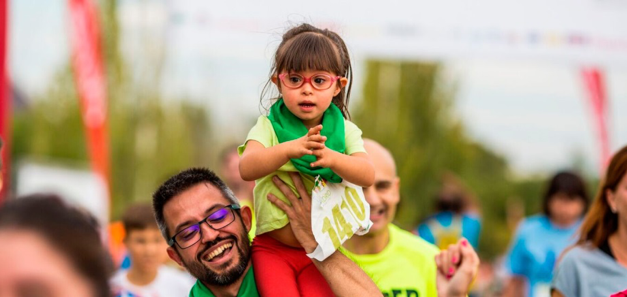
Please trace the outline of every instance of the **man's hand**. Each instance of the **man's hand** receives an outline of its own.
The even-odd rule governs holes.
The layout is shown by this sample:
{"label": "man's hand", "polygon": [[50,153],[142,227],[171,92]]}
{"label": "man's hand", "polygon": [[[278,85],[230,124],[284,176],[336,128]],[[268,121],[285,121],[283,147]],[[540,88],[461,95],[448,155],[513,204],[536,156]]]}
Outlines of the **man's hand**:
{"label": "man's hand", "polygon": [[289,172],[290,176],[301,198],[296,197],[289,187],[277,176],[272,177],[273,182],[286,197],[289,201],[291,206],[282,201],[272,194],[268,194],[268,200],[285,212],[290,222],[290,225],[296,238],[307,253],[312,253],[316,248],[318,244],[315,240],[312,230],[311,223],[311,199],[310,195],[306,190],[302,182],[300,175],[296,172]]}
{"label": "man's hand", "polygon": [[477,274],[479,264],[479,260],[478,256],[472,247],[465,238],[461,238],[455,245],[450,245],[448,249],[440,252],[435,258],[437,269],[436,283],[437,283],[438,296],[443,297],[449,297],[466,296],[469,290],[471,285]]}
{"label": "man's hand", "polygon": [[[357,265],[340,252],[336,252],[323,261],[312,259],[313,263],[328,283],[335,296],[382,296],[381,292],[367,274]],[[291,204],[291,206],[283,202],[270,193],[267,198],[275,205],[284,211],[288,216],[293,233],[301,245],[305,250],[306,253],[312,253],[318,245],[313,235],[311,228],[311,199],[310,194],[306,191],[299,174],[295,172],[289,172],[290,176],[294,183],[298,192],[302,199],[298,199],[293,193],[288,186],[275,176],[273,178],[274,183],[288,199]]]}
{"label": "man's hand", "polygon": [[287,152],[287,156],[291,159],[296,159],[300,158],[305,155],[312,155],[315,150],[319,150],[325,148],[324,142],[327,140],[326,136],[323,136],[319,133],[322,129],[322,125],[317,125],[317,126],[310,128],[305,136],[285,143],[288,145]]}

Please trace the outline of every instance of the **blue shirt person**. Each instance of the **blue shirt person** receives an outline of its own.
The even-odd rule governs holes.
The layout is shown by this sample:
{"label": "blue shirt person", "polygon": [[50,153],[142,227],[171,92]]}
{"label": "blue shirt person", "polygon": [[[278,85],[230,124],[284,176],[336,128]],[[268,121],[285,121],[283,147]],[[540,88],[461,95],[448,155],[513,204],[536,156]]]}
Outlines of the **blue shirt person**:
{"label": "blue shirt person", "polygon": [[441,249],[446,249],[450,244],[454,244],[462,237],[466,238],[473,247],[477,250],[481,226],[481,222],[479,216],[471,213],[459,214],[449,211],[446,211],[437,213],[426,220],[416,229],[418,235],[427,241],[437,246]]}
{"label": "blue shirt person", "polygon": [[571,172],[560,172],[551,179],[543,198],[543,214],[532,216],[523,220],[520,224],[510,244],[509,250],[505,259],[505,269],[511,276],[504,289],[503,296],[530,296],[537,297],[550,296],[550,283],[553,277],[553,270],[557,259],[565,248],[575,243],[577,239],[576,232],[581,223],[581,219],[589,203],[589,199],[583,180],[577,175]]}

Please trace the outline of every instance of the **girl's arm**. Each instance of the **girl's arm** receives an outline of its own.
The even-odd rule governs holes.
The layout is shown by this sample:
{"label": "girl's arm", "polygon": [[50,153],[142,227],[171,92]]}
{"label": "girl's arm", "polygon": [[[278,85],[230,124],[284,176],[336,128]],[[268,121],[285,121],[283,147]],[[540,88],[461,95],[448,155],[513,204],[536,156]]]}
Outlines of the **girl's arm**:
{"label": "girl's arm", "polygon": [[359,186],[366,187],[372,186],[374,182],[374,168],[367,154],[362,152],[354,153],[350,155],[345,155],[325,147],[324,149],[317,149],[312,153],[317,157],[317,161],[311,164],[312,167],[319,166],[329,168],[342,178],[350,182]]}
{"label": "girl's arm", "polygon": [[295,140],[278,144],[274,146],[266,148],[260,142],[253,140],[249,140],[243,153],[240,160],[239,169],[242,179],[248,181],[252,181],[268,175],[277,170],[283,165],[293,158],[299,158],[304,155],[311,154],[313,149],[320,149],[324,147],[323,141],[327,139],[319,134],[323,126],[319,125],[310,129],[307,135]]}

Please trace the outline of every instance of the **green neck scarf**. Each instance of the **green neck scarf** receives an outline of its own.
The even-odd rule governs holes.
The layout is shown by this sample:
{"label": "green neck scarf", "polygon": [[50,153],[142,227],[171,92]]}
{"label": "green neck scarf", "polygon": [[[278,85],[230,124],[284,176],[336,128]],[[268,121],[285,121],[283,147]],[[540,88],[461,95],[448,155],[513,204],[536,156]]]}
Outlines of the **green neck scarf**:
{"label": "green neck scarf", "polygon": [[[275,133],[280,143],[294,140],[304,136],[308,133],[308,130],[301,120],[289,111],[281,97],[277,102],[272,105],[268,118],[271,122]],[[346,149],[344,119],[340,110],[333,102],[323,114],[322,122],[323,128],[320,133],[327,138],[325,145],[328,148],[343,154]],[[319,175],[326,180],[335,183],[340,183],[343,179],[328,168],[318,167],[311,167],[310,164],[316,161],[316,157],[312,155],[305,155],[298,159],[291,159],[292,163],[301,172],[313,176]]]}

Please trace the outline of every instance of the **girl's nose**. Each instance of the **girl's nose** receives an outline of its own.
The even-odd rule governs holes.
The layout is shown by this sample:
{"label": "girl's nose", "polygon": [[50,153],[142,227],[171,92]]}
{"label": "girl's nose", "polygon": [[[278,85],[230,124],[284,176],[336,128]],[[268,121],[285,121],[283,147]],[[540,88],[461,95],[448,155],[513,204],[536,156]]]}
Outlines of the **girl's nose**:
{"label": "girl's nose", "polygon": [[308,82],[306,83],[304,83],[302,87],[301,85],[301,92],[304,94],[311,94],[313,93],[313,89],[312,85]]}

